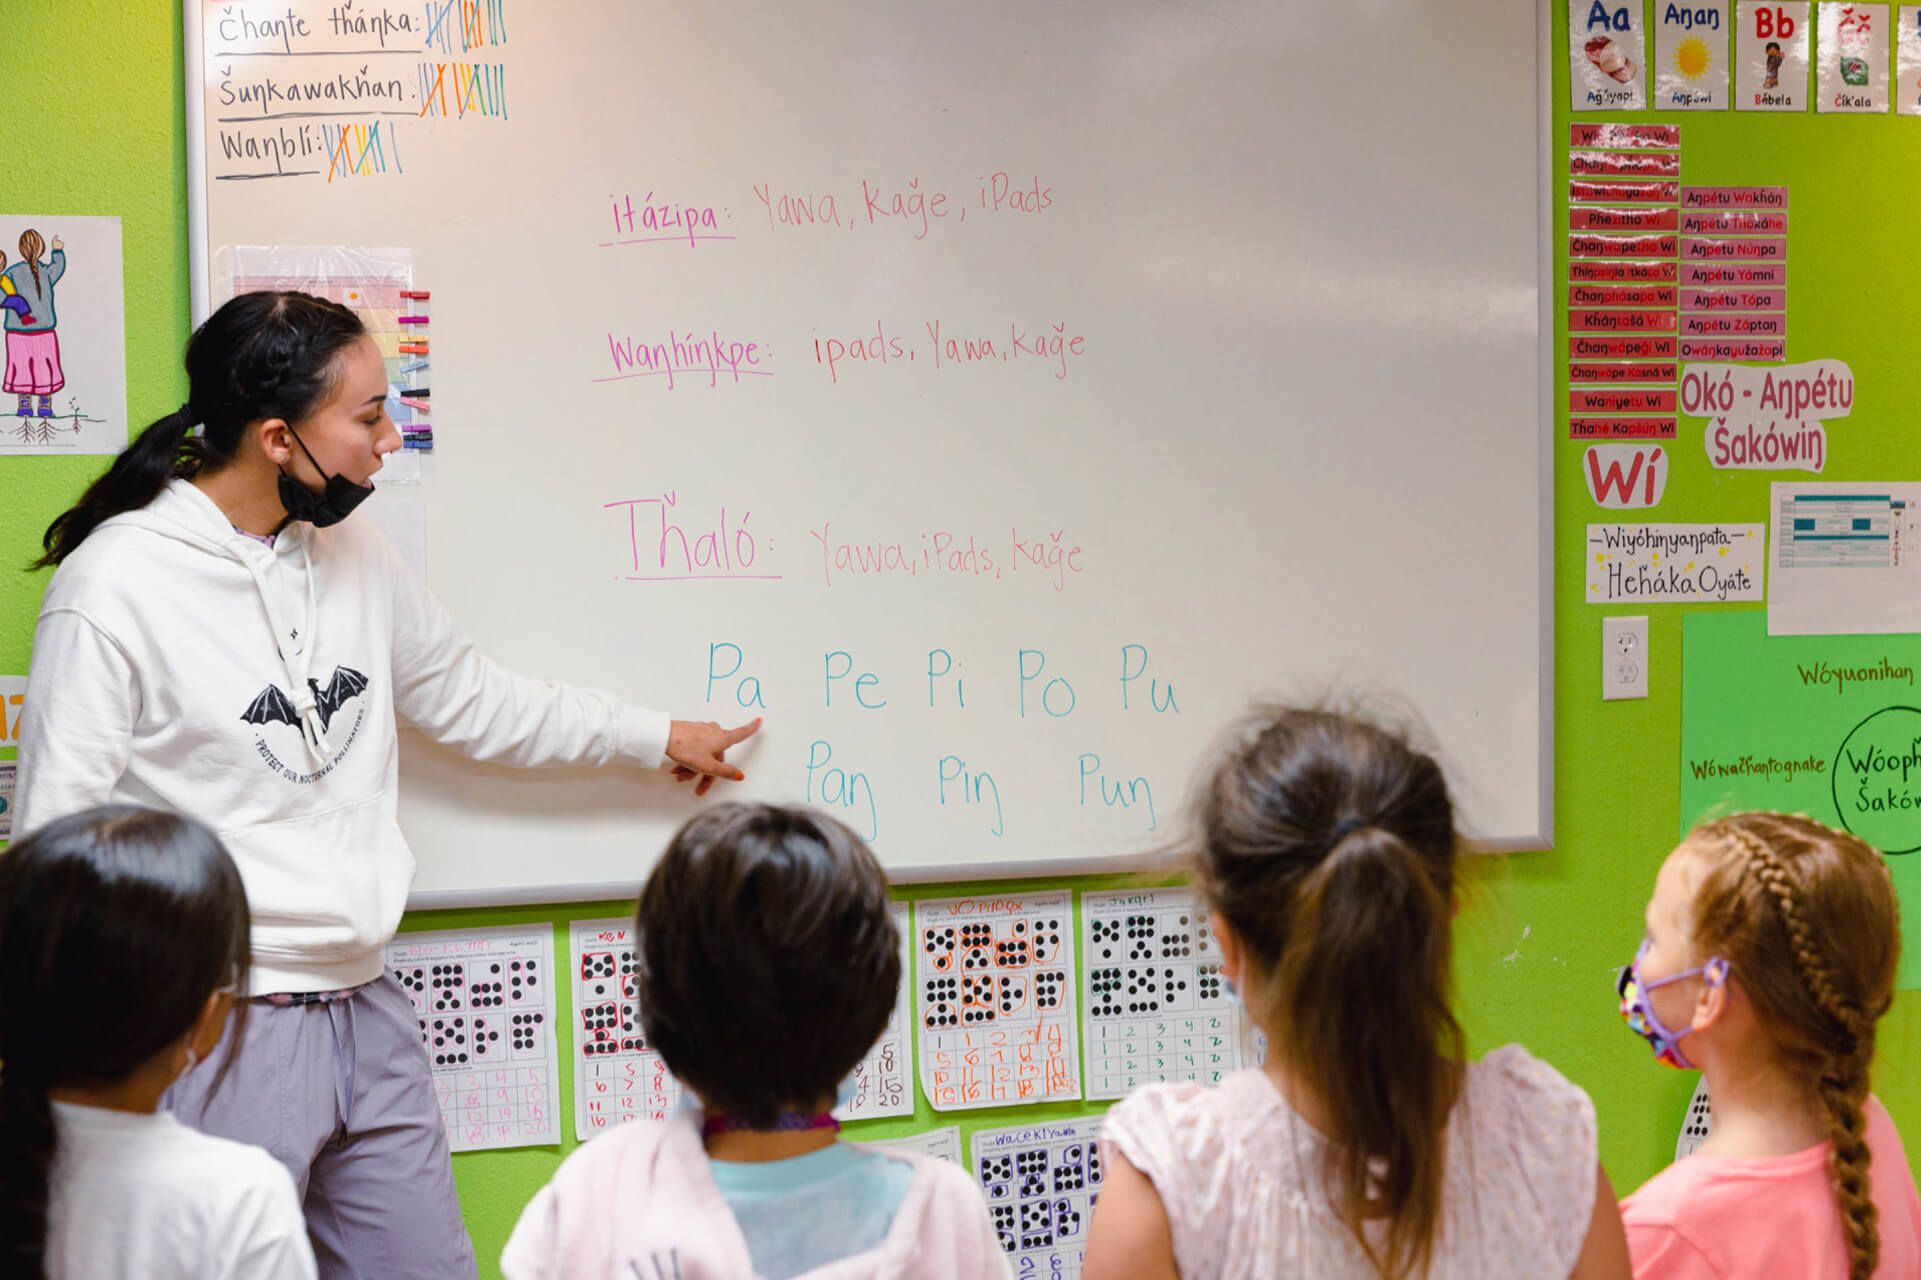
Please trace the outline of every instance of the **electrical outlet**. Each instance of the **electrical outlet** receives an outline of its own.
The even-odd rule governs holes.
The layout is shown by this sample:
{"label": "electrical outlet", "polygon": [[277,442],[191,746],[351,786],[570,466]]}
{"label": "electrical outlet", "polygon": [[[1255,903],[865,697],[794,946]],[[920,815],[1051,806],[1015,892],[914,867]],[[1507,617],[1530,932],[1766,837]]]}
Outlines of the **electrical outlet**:
{"label": "electrical outlet", "polygon": [[1604,700],[1646,698],[1648,694],[1648,665],[1649,659],[1648,618],[1643,616],[1607,617],[1603,619],[1602,694]]}

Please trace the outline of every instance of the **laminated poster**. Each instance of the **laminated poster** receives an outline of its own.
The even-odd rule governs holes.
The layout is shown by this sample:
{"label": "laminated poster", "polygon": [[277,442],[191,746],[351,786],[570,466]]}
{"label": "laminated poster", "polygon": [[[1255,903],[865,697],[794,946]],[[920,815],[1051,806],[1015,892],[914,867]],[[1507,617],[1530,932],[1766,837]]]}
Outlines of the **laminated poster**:
{"label": "laminated poster", "polygon": [[1638,110],[1646,107],[1646,59],[1643,5],[1637,0],[1569,0],[1570,81],[1573,112]]}

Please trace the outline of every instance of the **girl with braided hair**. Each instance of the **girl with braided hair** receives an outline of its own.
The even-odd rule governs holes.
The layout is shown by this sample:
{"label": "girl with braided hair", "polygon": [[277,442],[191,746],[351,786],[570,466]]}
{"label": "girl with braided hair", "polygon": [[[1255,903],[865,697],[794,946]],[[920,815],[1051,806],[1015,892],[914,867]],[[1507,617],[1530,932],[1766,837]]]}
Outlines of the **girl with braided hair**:
{"label": "girl with braided hair", "polygon": [[1895,1125],[1869,1089],[1877,1022],[1890,1006],[1899,950],[1896,898],[1881,855],[1858,839],[1803,817],[1746,812],[1698,827],[1666,858],[1646,911],[1646,935],[1622,982],[1622,1013],[1664,1064],[1702,1070],[1714,1110],[1713,1130],[1697,1151],[1649,1181],[1622,1204],[1637,1280],[1741,1280],[1764,1277],[1848,1280],[1921,1276],[1921,1204]]}
{"label": "girl with braided hair", "polygon": [[16,833],[25,836],[68,813],[111,801],[169,808],[214,827],[232,854],[252,909],[249,1017],[215,1055],[234,1064],[217,1095],[208,1072],[184,1076],[167,1098],[174,1115],[203,1132],[267,1148],[294,1176],[325,1280],[472,1280],[477,1268],[456,1197],[447,1140],[413,1006],[382,961],[407,899],[415,862],[397,821],[398,719],[475,758],[529,766],[621,763],[651,770],[670,758],[681,780],[740,777],[723,752],[755,730],[677,721],[603,693],[512,675],[485,659],[369,521],[348,519],[400,437],[384,410],[388,378],[379,348],[350,309],[300,292],[258,292],[229,300],[194,333],[186,348],[189,402],[148,427],[47,531],[41,566],[55,566],[38,618],[20,735]]}

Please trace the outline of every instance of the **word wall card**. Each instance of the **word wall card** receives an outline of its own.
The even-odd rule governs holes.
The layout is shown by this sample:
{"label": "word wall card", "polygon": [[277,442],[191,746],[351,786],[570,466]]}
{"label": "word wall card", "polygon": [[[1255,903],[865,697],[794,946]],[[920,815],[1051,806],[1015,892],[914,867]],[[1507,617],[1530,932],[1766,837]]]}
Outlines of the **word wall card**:
{"label": "word wall card", "polygon": [[983,1191],[997,1236],[1018,1277],[1076,1280],[1081,1275],[1086,1235],[1103,1178],[1098,1133],[1103,1117],[1096,1116],[1020,1127],[976,1131],[972,1136],[972,1170]]}
{"label": "word wall card", "polygon": [[1083,1021],[1089,1099],[1119,1099],[1143,1083],[1189,1080],[1212,1086],[1242,1063],[1241,1007],[1221,975],[1219,949],[1197,893],[1187,889],[1084,893],[1081,899],[1084,966]]}
{"label": "word wall card", "polygon": [[404,987],[417,1014],[452,1151],[557,1144],[560,1140],[552,933],[549,925],[402,933],[384,949],[387,968]]}
{"label": "word wall card", "polygon": [[1073,916],[1066,890],[1002,897],[927,900],[915,903],[919,1068],[923,1093],[935,1110],[968,1109],[1080,1098],[1078,1025],[1075,1017]]}
{"label": "word wall card", "polygon": [[576,1137],[583,1141],[613,1126],[643,1119],[666,1120],[678,1107],[682,1088],[658,1054],[646,1042],[639,1019],[633,920],[629,918],[570,921],[570,962],[575,1018],[574,1057]]}

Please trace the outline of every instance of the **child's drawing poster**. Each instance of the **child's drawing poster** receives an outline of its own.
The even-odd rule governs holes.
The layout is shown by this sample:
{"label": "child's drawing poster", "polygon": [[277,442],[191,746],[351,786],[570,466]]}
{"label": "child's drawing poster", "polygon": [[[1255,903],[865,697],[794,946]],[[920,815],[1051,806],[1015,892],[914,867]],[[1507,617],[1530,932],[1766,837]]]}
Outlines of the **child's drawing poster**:
{"label": "child's drawing poster", "polygon": [[0,381],[0,455],[115,454],[127,445],[127,422],[121,232],[120,218],[0,214],[0,332],[4,332],[4,377]]}

